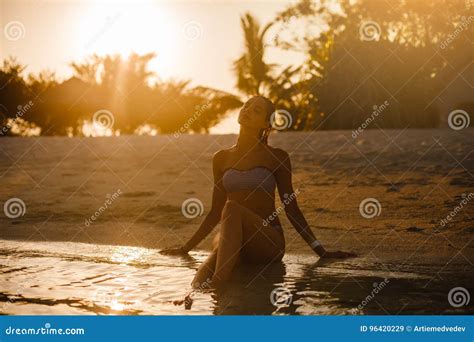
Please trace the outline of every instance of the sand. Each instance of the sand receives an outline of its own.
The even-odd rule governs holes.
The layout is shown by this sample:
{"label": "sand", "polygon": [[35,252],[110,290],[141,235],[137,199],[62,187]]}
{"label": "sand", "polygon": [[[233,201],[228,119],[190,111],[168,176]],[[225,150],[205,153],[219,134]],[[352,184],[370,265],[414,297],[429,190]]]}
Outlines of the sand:
{"label": "sand", "polygon": [[[474,204],[469,202],[462,206],[446,226],[439,225],[474,189],[473,129],[455,130],[366,130],[354,140],[350,131],[272,134],[269,143],[290,153],[294,170],[294,187],[300,190],[298,202],[313,230],[326,247],[355,251],[360,257],[345,261],[336,268],[349,272],[380,272],[394,274],[415,274],[417,279],[426,279],[417,286],[436,303],[446,302],[449,289],[458,286],[469,288],[474,271],[473,234]],[[0,140],[0,198],[2,205],[10,198],[20,198],[25,204],[25,214],[17,218],[0,215],[0,239],[24,242],[2,241],[9,251],[14,243],[20,249],[28,240],[28,250],[49,249],[43,244],[54,240],[81,246],[107,245],[143,247],[154,253],[159,249],[185,242],[197,228],[203,217],[188,218],[182,213],[181,204],[188,199],[195,198],[203,202],[203,215],[209,209],[212,185],[211,160],[213,153],[234,143],[237,136],[183,135],[179,136],[91,138],[42,137],[38,138],[4,138]],[[305,258],[304,266],[318,260],[282,214],[287,244],[287,266],[292,268],[298,255]],[[379,216],[364,218],[359,211],[360,202],[368,198],[376,198],[380,204]],[[350,299],[339,313],[347,312],[364,297],[360,294]],[[202,258],[209,249],[214,232],[196,251]],[[17,293],[3,284],[1,290],[5,300]],[[320,313],[315,302],[300,313]],[[25,263],[20,254],[3,266],[14,267],[11,263]],[[70,247],[78,255],[86,248]],[[194,269],[188,269],[185,279],[189,281]],[[366,290],[372,279],[360,282]],[[147,313],[140,306],[129,309]],[[175,279],[171,270],[164,273]],[[74,264],[70,265],[64,269],[74,270]],[[380,314],[385,311],[377,305]],[[99,212],[107,203],[107,209]],[[386,275],[377,275],[381,280]]]}

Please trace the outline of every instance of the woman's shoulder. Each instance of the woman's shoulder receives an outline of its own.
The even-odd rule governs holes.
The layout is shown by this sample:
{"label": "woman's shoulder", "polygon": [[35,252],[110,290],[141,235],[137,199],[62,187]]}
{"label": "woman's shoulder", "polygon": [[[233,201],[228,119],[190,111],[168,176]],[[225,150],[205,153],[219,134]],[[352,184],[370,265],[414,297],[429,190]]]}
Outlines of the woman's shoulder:
{"label": "woman's shoulder", "polygon": [[271,145],[267,145],[267,147],[271,153],[277,160],[277,161],[281,163],[286,160],[289,159],[289,154],[284,150],[280,148],[269,146]]}
{"label": "woman's shoulder", "polygon": [[216,163],[223,163],[231,152],[234,150],[235,146],[232,146],[232,147],[224,149],[219,150],[213,154],[213,161]]}

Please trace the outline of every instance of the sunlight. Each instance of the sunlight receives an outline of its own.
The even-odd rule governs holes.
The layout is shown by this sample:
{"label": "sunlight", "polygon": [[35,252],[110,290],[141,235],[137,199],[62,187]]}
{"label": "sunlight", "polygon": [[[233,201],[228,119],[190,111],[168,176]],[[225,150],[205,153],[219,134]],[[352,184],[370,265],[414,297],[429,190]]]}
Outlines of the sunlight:
{"label": "sunlight", "polygon": [[82,135],[86,137],[101,137],[120,136],[120,131],[118,130],[112,130],[112,128],[106,127],[97,122],[93,122],[85,120],[82,124]]}
{"label": "sunlight", "polygon": [[127,263],[141,259],[146,253],[143,249],[134,247],[128,247],[120,246],[115,249],[111,257],[111,260],[115,262],[126,263]]}
{"label": "sunlight", "polygon": [[96,53],[100,55],[109,54],[119,54],[126,58],[132,52],[142,53],[157,52],[157,58],[149,64],[151,69],[157,72],[160,78],[169,78],[177,67],[176,63],[180,36],[179,25],[165,3],[148,2],[134,3],[107,3],[101,2],[88,4],[87,14],[80,19],[77,24],[79,50],[81,55],[85,56]]}
{"label": "sunlight", "polygon": [[159,131],[156,128],[151,125],[147,124],[146,124],[139,126],[134,132],[134,134],[139,135],[152,136],[157,136]]}
{"label": "sunlight", "polygon": [[110,303],[110,308],[113,310],[120,311],[124,309],[125,305],[121,303],[116,299],[113,299]]}

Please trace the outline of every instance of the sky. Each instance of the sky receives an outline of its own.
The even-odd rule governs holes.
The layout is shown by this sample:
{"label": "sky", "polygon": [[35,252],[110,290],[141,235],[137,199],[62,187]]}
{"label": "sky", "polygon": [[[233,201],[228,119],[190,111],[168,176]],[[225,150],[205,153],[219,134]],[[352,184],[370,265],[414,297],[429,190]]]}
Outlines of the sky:
{"label": "sky", "polygon": [[[237,1],[229,0],[205,1],[201,0],[171,1],[104,1],[54,0],[46,1],[0,0],[0,22],[3,33],[0,42],[0,59],[12,55],[17,57],[20,62],[28,66],[26,71],[35,73],[41,70],[52,70],[61,80],[71,76],[70,62],[83,60],[85,56],[95,53],[101,54],[120,53],[126,56],[132,50],[139,53],[156,52],[158,57],[149,65],[161,79],[191,79],[191,85],[202,85],[239,94],[234,86],[235,78],[231,69],[232,63],[243,51],[243,37],[240,24],[240,16],[248,10],[264,24],[273,19],[277,13],[285,9],[292,2],[284,0]],[[267,61],[286,65],[291,64],[296,56],[270,47],[267,52]],[[238,131],[234,113],[220,123],[212,132],[218,133],[229,133]]]}

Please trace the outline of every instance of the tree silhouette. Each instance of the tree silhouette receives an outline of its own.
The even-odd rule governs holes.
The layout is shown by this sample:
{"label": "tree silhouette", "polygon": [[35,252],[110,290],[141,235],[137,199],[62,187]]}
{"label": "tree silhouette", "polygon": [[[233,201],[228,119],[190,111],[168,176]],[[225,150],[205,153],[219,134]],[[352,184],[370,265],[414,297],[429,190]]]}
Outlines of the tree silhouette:
{"label": "tree silhouette", "polygon": [[25,80],[23,79],[22,74],[26,66],[21,64],[13,57],[9,57],[3,61],[2,69],[1,67],[0,72],[0,109],[2,124],[2,126],[6,125],[8,120],[16,117],[19,106],[23,105],[28,97],[28,87]]}
{"label": "tree silhouette", "polygon": [[244,35],[245,51],[233,64],[233,69],[237,79],[236,87],[247,95],[261,95],[263,90],[262,86],[272,81],[272,77],[270,76],[273,66],[265,63],[264,59],[265,45],[264,39],[266,33],[273,23],[270,23],[261,28],[260,24],[256,18],[248,12],[241,16],[241,27]]}
{"label": "tree silhouette", "polygon": [[[299,100],[293,94],[303,94],[300,104],[293,104],[298,129],[334,129],[355,128],[373,112],[374,107],[388,100],[389,105],[378,118],[373,127],[437,127],[440,116],[433,102],[446,85],[440,76],[441,69],[452,68],[452,74],[466,66],[464,45],[469,43],[472,26],[450,44],[448,48],[440,49],[440,42],[454,32],[463,16],[469,17],[463,0],[450,0],[408,2],[401,0],[384,3],[375,0],[339,1],[336,7],[332,1],[308,1],[304,0],[288,8],[277,17],[277,22],[284,22],[291,18],[297,18],[295,25],[284,28],[291,38],[278,40],[278,47],[289,50],[302,51],[306,57],[305,64],[295,67],[297,80],[289,82],[294,89],[284,92],[290,97],[285,100],[290,103]],[[315,34],[302,37],[298,27],[305,27],[306,31]],[[297,109],[306,106],[306,115]],[[281,91],[271,91],[281,96]]]}
{"label": "tree silhouette", "polygon": [[[91,56],[82,61],[70,63],[74,76],[60,83],[56,80],[54,74],[46,71],[36,75],[22,76],[25,67],[12,59],[6,60],[0,71],[0,80],[5,85],[0,95],[0,110],[2,117],[2,128],[8,125],[8,119],[16,118],[15,107],[33,100],[34,104],[21,114],[21,119],[40,127],[43,135],[82,135],[84,123],[92,124],[95,113],[106,110],[112,117],[112,126],[110,130],[124,134],[131,134],[142,131],[141,127],[148,125],[162,133],[208,132],[209,128],[216,124],[228,111],[241,106],[241,101],[234,95],[214,89],[203,87],[189,88],[189,81],[173,81],[159,82],[154,78],[155,74],[147,68],[149,63],[155,56],[154,52],[145,55],[131,54],[127,59],[117,55]],[[5,131],[9,134],[13,133],[9,126]]]}
{"label": "tree silhouette", "polygon": [[[471,43],[474,29],[473,20],[464,0],[409,1],[347,0],[300,0],[278,14],[273,21],[262,27],[256,18],[248,12],[241,16],[241,25],[245,46],[244,52],[232,64],[237,89],[246,95],[266,95],[273,101],[278,109],[286,110],[292,119],[288,130],[353,129],[358,127],[377,111],[377,118],[368,128],[439,127],[452,109],[472,110],[473,102],[469,96],[473,80]],[[91,122],[98,111],[106,110],[113,115],[113,132],[124,134],[142,133],[145,126],[162,133],[206,132],[230,111],[242,105],[238,97],[220,90],[203,87],[191,87],[188,80],[160,81],[148,65],[157,55],[132,53],[127,59],[119,55],[93,56],[71,63],[73,77],[60,83],[52,72],[44,71],[36,75],[24,75],[25,66],[12,57],[5,59],[0,69],[0,117],[3,136],[26,131],[12,129],[12,124],[30,127],[39,126],[43,135],[83,134],[84,123]],[[276,48],[300,52],[304,58],[302,63],[283,66],[265,63],[265,55],[269,40]],[[271,31],[274,39],[267,39]]]}

